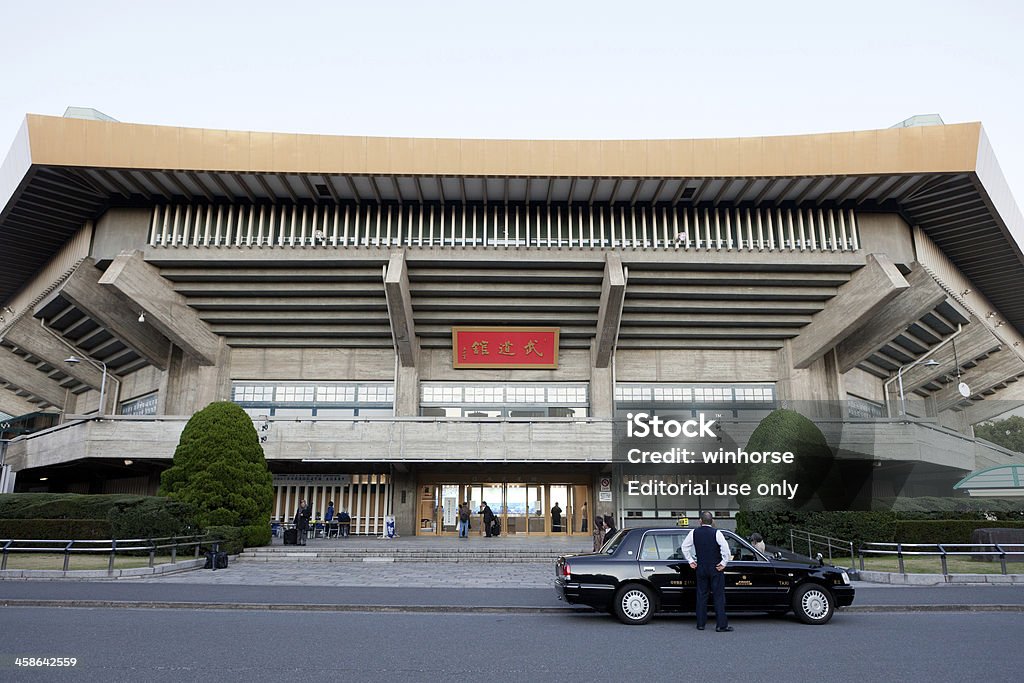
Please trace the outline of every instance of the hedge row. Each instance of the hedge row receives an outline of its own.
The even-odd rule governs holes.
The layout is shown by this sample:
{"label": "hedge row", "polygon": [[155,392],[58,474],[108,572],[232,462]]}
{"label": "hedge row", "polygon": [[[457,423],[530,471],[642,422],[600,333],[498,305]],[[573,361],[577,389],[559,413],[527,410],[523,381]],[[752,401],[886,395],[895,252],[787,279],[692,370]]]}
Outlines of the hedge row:
{"label": "hedge row", "polygon": [[164,497],[153,496],[29,493],[0,495],[0,520],[48,520],[59,521],[82,520],[105,520],[107,525],[104,538],[158,538],[197,533],[192,523],[193,513],[187,504]]}
{"label": "hedge row", "polygon": [[112,538],[110,521],[104,519],[0,519],[0,538],[13,539],[60,540],[87,540],[108,539]]}
{"label": "hedge row", "polygon": [[737,513],[737,532],[747,538],[754,532],[759,532],[768,544],[788,547],[790,530],[794,529],[854,542],[855,546],[868,542],[888,541],[894,537],[897,521],[895,513],[880,511],[863,512],[847,511],[796,511],[780,509],[744,510]]}
{"label": "hedge row", "polygon": [[981,528],[1017,528],[1024,529],[1024,521],[953,520],[899,520],[896,524],[894,541],[902,543],[915,543],[936,544],[940,543],[959,544],[972,543],[972,531]]}
{"label": "hedge row", "polygon": [[1024,500],[1018,499],[985,498],[967,497],[916,497],[914,498],[880,499],[874,506],[876,510],[890,510],[897,513],[898,519],[967,519],[982,520],[994,517],[998,520],[1013,520],[1024,521]]}

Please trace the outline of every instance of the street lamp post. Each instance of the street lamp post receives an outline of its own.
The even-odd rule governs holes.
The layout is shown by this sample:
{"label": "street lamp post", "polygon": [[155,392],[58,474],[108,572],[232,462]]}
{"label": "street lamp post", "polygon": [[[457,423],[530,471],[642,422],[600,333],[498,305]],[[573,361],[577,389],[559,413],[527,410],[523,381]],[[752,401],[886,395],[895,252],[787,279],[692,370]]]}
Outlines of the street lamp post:
{"label": "street lamp post", "polygon": [[[99,415],[101,416],[105,414],[105,388],[107,376],[107,365],[102,361],[91,361],[89,362],[98,363],[102,368],[102,375],[99,402]],[[72,364],[76,364],[81,362],[83,360],[73,355],[64,360],[65,363]]]}
{"label": "street lamp post", "polygon": [[908,370],[918,365],[931,366],[935,366],[939,365],[938,361],[931,359],[918,359],[918,360],[900,367],[898,374],[898,383],[901,405],[901,415],[906,415],[906,406],[903,383],[902,380],[902,373],[904,370]]}

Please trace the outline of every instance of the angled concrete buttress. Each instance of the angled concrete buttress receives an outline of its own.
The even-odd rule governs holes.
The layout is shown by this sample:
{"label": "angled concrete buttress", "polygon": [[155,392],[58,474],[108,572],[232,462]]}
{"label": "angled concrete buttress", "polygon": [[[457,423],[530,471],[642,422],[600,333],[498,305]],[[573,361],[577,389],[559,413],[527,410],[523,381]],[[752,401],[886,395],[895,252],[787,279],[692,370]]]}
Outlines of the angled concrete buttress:
{"label": "angled concrete buttress", "polygon": [[141,251],[121,252],[99,280],[99,284],[113,288],[133,302],[146,316],[146,322],[203,365],[216,365],[221,346],[221,337],[213,332],[194,310],[188,306],[185,297],[175,292],[172,285],[160,275],[158,269],[144,261]]}

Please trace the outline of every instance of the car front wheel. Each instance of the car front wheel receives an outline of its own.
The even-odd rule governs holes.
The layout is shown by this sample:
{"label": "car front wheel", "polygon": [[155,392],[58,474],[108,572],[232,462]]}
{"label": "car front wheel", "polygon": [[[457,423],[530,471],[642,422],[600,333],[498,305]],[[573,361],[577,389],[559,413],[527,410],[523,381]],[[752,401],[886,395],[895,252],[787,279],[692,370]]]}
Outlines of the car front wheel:
{"label": "car front wheel", "polygon": [[648,588],[639,584],[627,584],[617,592],[614,605],[614,611],[617,618],[623,623],[629,625],[642,625],[648,623],[653,616],[655,609],[655,600],[652,591]]}
{"label": "car front wheel", "polygon": [[806,624],[818,625],[827,623],[831,618],[834,612],[834,601],[829,590],[817,584],[804,584],[797,589],[793,597],[793,609],[799,620]]}

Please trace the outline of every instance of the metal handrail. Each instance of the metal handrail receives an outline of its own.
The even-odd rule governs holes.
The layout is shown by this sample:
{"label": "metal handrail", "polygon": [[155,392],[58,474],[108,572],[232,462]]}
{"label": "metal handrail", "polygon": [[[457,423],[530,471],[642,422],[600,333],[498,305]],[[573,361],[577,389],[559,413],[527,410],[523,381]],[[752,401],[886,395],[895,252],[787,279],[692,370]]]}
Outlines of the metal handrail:
{"label": "metal handrail", "polygon": [[[899,573],[906,575],[904,557],[909,556],[939,556],[943,575],[949,575],[948,568],[948,556],[970,555],[975,556],[984,555],[999,556],[1002,575],[1007,575],[1007,556],[1024,556],[1024,543],[1018,544],[985,544],[973,543],[951,544],[920,544],[868,542],[858,550],[860,570],[865,570],[864,559],[865,553],[876,555],[895,555],[898,560]],[[932,551],[920,550],[903,550],[907,548],[936,548]],[[946,550],[949,548],[967,548],[971,550]],[[995,550],[984,550],[989,547]]]}
{"label": "metal handrail", "polygon": [[844,551],[844,555],[848,550],[852,567],[855,562],[854,543],[851,541],[791,528],[790,531],[790,550],[795,553],[795,545],[797,540],[803,541],[807,541],[808,557],[813,556],[812,545],[825,546],[828,552],[828,559],[831,564],[833,561],[833,548]]}
{"label": "metal handrail", "polygon": [[[165,537],[150,539],[112,539],[92,540],[38,539],[0,539],[0,571],[6,570],[9,553],[64,553],[63,571],[68,571],[70,558],[73,553],[88,554],[109,554],[107,573],[113,575],[115,558],[118,552],[141,551],[149,551],[148,566],[153,568],[157,550],[171,548],[171,564],[177,563],[178,548],[194,547],[194,557],[198,559],[200,546],[206,544],[218,545],[224,539],[212,538],[209,534]],[[22,546],[25,543],[38,545]],[[169,543],[157,543],[161,541],[169,541]]]}

